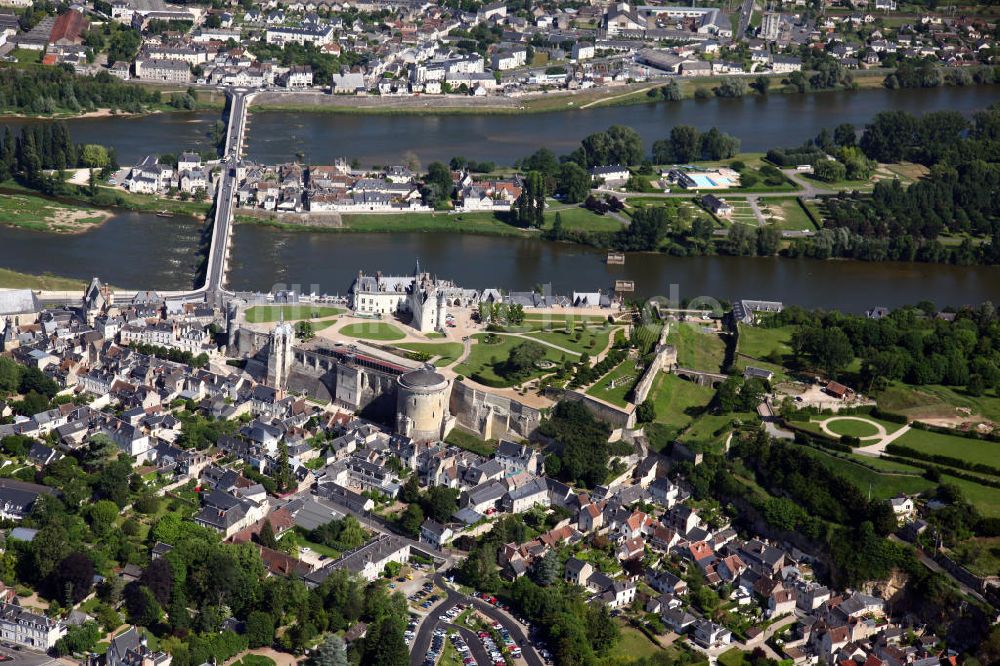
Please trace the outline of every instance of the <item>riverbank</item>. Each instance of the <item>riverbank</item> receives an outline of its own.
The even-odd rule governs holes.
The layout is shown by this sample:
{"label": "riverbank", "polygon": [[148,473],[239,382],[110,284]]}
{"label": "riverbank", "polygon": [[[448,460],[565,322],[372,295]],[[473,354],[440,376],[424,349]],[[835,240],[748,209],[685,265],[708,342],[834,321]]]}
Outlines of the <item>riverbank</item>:
{"label": "riverbank", "polygon": [[83,233],[101,225],[114,215],[110,211],[86,206],[76,206],[58,201],[43,198],[30,191],[18,192],[4,192],[0,187],[0,224],[41,232],[64,234],[76,234]]}
{"label": "riverbank", "polygon": [[81,294],[86,285],[84,281],[50,275],[51,274],[34,275],[22,273],[0,267],[0,288],[8,288],[29,289],[47,291],[57,291],[80,290]]}
{"label": "riverbank", "polygon": [[[254,97],[251,110],[271,112],[309,112],[370,115],[457,114],[507,115],[635,105],[659,101],[647,95],[650,91],[668,85],[668,79],[575,91],[555,91],[547,93],[532,93],[517,97],[474,97],[466,95],[429,95],[396,97],[372,95],[355,96],[326,94],[321,92],[261,92]],[[673,79],[679,83],[683,102],[707,93],[711,97],[712,87],[719,85],[727,77],[691,77]],[[874,89],[883,87],[883,79],[892,70],[860,70],[852,73],[856,84],[850,89]],[[807,95],[848,90],[844,88],[810,90],[803,93],[792,87],[777,87],[769,89],[769,95]],[[788,76],[784,74],[769,74],[768,79],[779,82]],[[767,97],[750,88],[746,97]],[[741,77],[750,82],[750,77]]]}
{"label": "riverbank", "polygon": [[427,233],[470,234],[507,237],[526,237],[537,236],[538,232],[514,226],[502,220],[498,215],[488,212],[450,214],[445,212],[423,213],[347,214],[328,213],[316,215],[302,214],[278,214],[260,210],[240,209],[235,217],[237,224],[269,227],[283,231],[317,233]]}

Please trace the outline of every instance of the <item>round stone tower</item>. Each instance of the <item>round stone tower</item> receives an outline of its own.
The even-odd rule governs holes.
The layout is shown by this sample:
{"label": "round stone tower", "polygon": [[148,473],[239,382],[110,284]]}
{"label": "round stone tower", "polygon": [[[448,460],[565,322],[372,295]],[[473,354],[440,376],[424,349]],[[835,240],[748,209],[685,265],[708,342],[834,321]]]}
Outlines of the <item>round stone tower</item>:
{"label": "round stone tower", "polygon": [[400,375],[397,379],[397,397],[396,430],[400,434],[422,442],[441,440],[445,434],[445,427],[449,417],[448,407],[450,395],[451,382],[428,364]]}

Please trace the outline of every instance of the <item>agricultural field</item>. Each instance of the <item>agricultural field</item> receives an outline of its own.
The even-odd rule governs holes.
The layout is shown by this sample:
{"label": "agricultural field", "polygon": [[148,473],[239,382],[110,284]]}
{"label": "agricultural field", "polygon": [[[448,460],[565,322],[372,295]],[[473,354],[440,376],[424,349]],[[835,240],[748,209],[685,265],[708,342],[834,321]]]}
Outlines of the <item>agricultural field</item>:
{"label": "agricultural field", "polygon": [[322,319],[335,316],[344,312],[341,308],[329,306],[320,306],[304,303],[300,304],[265,306],[252,306],[245,311],[245,318],[248,323],[267,323],[276,322],[280,319],[287,321],[294,321],[310,319]]}
{"label": "agricultural field", "polygon": [[678,363],[681,367],[695,370],[713,372],[720,372],[725,356],[725,345],[720,336],[713,331],[707,330],[701,324],[682,322],[677,324],[673,324],[667,337],[667,343],[676,346],[678,353]]}
{"label": "agricultural field", "polygon": [[955,548],[953,554],[955,559],[975,574],[984,576],[995,575],[1000,569],[1000,537],[989,538],[983,537],[969,539]]}
{"label": "agricultural field", "polygon": [[340,334],[350,337],[378,341],[391,341],[404,339],[406,337],[402,330],[391,324],[383,322],[371,321],[373,322],[356,323],[345,326],[339,330]]}

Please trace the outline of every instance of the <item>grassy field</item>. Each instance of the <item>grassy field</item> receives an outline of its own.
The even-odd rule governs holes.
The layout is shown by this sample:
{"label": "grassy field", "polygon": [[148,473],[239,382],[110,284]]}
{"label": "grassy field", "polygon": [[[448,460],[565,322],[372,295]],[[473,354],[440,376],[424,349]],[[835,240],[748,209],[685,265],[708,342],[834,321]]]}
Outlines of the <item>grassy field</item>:
{"label": "grassy field", "polygon": [[622,626],[620,632],[620,639],[613,652],[619,655],[627,655],[631,660],[635,660],[648,658],[658,654],[664,650],[661,647],[654,643],[641,632],[632,627],[626,626]]}
{"label": "grassy field", "polygon": [[496,450],[498,443],[496,440],[481,440],[477,436],[455,428],[448,435],[445,440],[446,443],[471,452],[484,456],[490,456]]}
{"label": "grassy field", "polygon": [[130,193],[120,188],[100,187],[101,192],[111,194],[114,198],[116,207],[145,212],[159,212],[165,210],[176,214],[202,218],[207,214],[211,206],[210,202],[182,201],[178,199],[163,198],[158,196]]}
{"label": "grassy field", "polygon": [[1000,569],[1000,537],[984,538],[972,538],[956,547],[954,553],[956,560],[978,575],[995,575]]}
{"label": "grassy field", "polygon": [[460,214],[432,213],[408,213],[365,215],[351,214],[342,216],[344,229],[361,232],[398,232],[402,231],[423,232],[458,232],[497,235],[526,235],[525,230],[511,225],[489,212],[477,212]]}
{"label": "grassy field", "polygon": [[696,418],[692,423],[677,439],[697,451],[712,451],[721,452],[722,446],[729,434],[733,429],[733,423],[738,420],[744,422],[755,422],[756,415],[751,413],[737,413],[720,415],[705,413]]}
{"label": "grassy field", "polygon": [[956,485],[960,488],[965,499],[974,505],[981,514],[986,517],[1000,518],[1000,489],[994,488],[973,482],[942,474],[941,481]]}
{"label": "grassy field", "polygon": [[655,423],[663,427],[668,432],[672,432],[674,436],[690,425],[697,414],[704,410],[714,395],[713,389],[686,380],[671,374],[660,373],[656,379],[649,396],[653,402],[656,416]]}
{"label": "grassy field", "polygon": [[[858,489],[866,493],[870,490],[873,498],[886,499],[902,494],[917,494],[933,489],[936,484],[922,477],[922,469],[915,467],[907,467],[894,462],[896,473],[874,471],[865,466],[879,460],[864,458],[856,462],[810,447],[803,446],[801,450],[821,460],[828,468],[850,480]],[[905,470],[910,473],[899,473]]]}
{"label": "grassy field", "polygon": [[888,411],[907,415],[915,419],[926,418],[945,418],[959,416],[958,408],[970,409],[973,416],[977,415],[990,420],[1000,420],[1000,399],[996,395],[970,396],[961,391],[948,387],[934,385],[915,387],[897,383],[878,393],[876,397],[880,408]]}
{"label": "grassy field", "polygon": [[972,463],[977,463],[989,465],[996,467],[1000,466],[1000,443],[990,442],[943,434],[917,429],[912,429],[893,442],[927,454],[942,455],[963,460]]}
{"label": "grassy field", "polygon": [[344,327],[339,331],[342,335],[362,339],[381,341],[391,341],[405,339],[405,334],[399,328],[389,323],[372,321],[370,322],[350,324]]}
{"label": "grassy field", "polygon": [[535,330],[541,330],[546,327],[554,328],[559,327],[565,327],[568,323],[577,326],[584,322],[588,324],[602,324],[607,323],[607,318],[599,315],[564,314],[552,313],[542,313],[526,312],[523,324]]}
{"label": "grassy field", "polygon": [[675,345],[678,352],[678,364],[682,367],[700,371],[719,372],[724,361],[725,351],[725,345],[717,333],[704,331],[700,324],[692,323],[680,323],[672,325],[666,343]]}
{"label": "grassy field", "polygon": [[543,341],[580,354],[585,352],[593,356],[607,347],[609,335],[609,329],[605,327],[588,326],[584,331],[580,327],[576,327],[574,333],[567,333],[566,328],[554,328],[550,331],[541,331],[526,333],[528,337]]}
{"label": "grassy field", "polygon": [[827,424],[827,428],[831,431],[839,435],[844,436],[865,437],[877,435],[879,431],[873,424],[862,421],[850,419],[844,419],[842,420],[834,420]]}
{"label": "grassy field", "polygon": [[409,351],[427,354],[433,357],[439,357],[433,364],[439,367],[447,366],[452,363],[460,357],[463,351],[463,344],[458,342],[444,342],[442,343],[402,343],[396,346]]}
{"label": "grassy field", "polygon": [[[469,355],[465,361],[454,368],[456,373],[472,378],[478,375],[487,381],[506,386],[512,385],[510,380],[497,374],[496,370],[498,366],[506,361],[511,349],[518,345],[522,344],[527,341],[522,338],[511,336],[500,336],[500,342],[496,344],[487,344],[482,341],[486,334],[476,334],[472,337],[477,341],[472,346]],[[557,363],[561,363],[565,360],[572,360],[572,356],[543,345],[545,352],[545,359]],[[540,370],[534,375],[541,374]]]}
{"label": "grassy field", "polygon": [[65,291],[76,290],[83,290],[87,283],[85,281],[47,275],[31,275],[0,268],[0,288],[25,288],[41,290]]}
{"label": "grassy field", "polygon": [[554,200],[550,200],[548,204],[550,208],[546,210],[544,229],[551,229],[554,223],[556,212],[560,216],[564,231],[619,231],[623,226],[623,222],[609,215],[599,215],[579,206],[562,204]]}
{"label": "grassy field", "polygon": [[774,328],[765,328],[740,324],[738,329],[739,333],[737,348],[737,352],[757,359],[763,359],[773,362],[779,361],[784,362],[785,357],[791,354],[790,342],[794,327],[789,326]]}
{"label": "grassy field", "polygon": [[[626,407],[628,403],[626,399],[632,388],[638,380],[642,371],[635,368],[635,360],[627,359],[599,380],[586,391],[587,394],[620,407]],[[614,387],[610,388],[611,383],[616,380],[624,380]]]}
{"label": "grassy field", "polygon": [[247,309],[245,315],[246,321],[250,323],[264,323],[275,322],[280,320],[293,321],[309,319],[322,319],[341,314],[344,310],[340,308],[328,306],[319,306],[308,304],[298,304],[294,305],[272,306],[253,306]]}
{"label": "grassy field", "polygon": [[787,198],[775,198],[761,199],[759,205],[764,215],[771,219],[772,224],[781,230],[798,231],[815,231],[816,228],[797,198],[791,197]]}
{"label": "grassy field", "polygon": [[36,231],[63,233],[78,233],[92,228],[101,224],[111,216],[109,212],[87,207],[71,205],[27,194],[5,194],[0,197],[0,224],[28,229]]}

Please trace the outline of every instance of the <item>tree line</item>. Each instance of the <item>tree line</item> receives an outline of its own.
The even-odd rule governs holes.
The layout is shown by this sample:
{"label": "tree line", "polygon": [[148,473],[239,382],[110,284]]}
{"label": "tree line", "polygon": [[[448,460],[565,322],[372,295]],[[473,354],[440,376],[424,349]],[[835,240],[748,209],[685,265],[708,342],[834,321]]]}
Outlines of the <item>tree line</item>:
{"label": "tree line", "polygon": [[128,84],[103,71],[94,76],[84,76],[75,74],[71,66],[30,68],[0,68],[0,112],[7,113],[50,114],[60,112],[78,113],[106,108],[134,113],[141,112],[161,102],[161,93]]}

